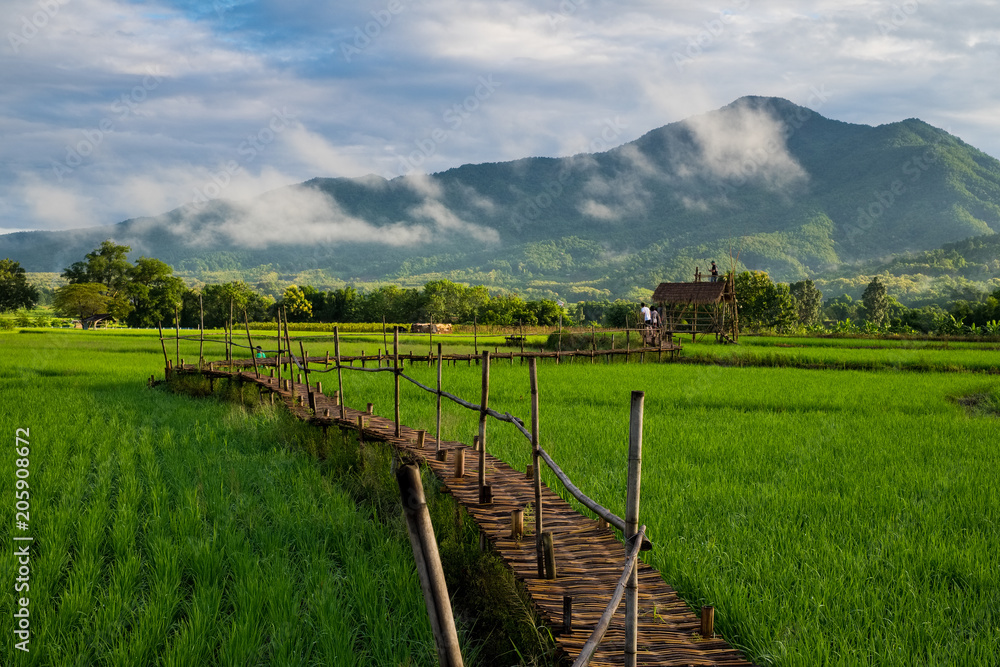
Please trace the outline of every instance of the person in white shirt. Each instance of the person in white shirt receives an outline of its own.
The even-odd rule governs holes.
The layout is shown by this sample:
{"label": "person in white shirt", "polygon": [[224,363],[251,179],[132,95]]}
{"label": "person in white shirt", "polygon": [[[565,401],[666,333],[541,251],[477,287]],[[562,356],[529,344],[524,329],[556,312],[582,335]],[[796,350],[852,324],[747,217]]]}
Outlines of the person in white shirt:
{"label": "person in white shirt", "polygon": [[644,302],[639,303],[641,307],[640,311],[642,315],[643,319],[644,326],[648,328],[650,326],[651,318],[651,312]]}

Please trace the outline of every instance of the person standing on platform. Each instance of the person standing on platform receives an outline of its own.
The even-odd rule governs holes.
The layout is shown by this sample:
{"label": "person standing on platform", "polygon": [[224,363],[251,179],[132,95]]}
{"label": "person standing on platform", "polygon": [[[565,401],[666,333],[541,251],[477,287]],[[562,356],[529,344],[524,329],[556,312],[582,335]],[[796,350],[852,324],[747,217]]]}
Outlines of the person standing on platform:
{"label": "person standing on platform", "polygon": [[711,261],[711,282],[717,282],[719,274],[717,266],[715,261]]}

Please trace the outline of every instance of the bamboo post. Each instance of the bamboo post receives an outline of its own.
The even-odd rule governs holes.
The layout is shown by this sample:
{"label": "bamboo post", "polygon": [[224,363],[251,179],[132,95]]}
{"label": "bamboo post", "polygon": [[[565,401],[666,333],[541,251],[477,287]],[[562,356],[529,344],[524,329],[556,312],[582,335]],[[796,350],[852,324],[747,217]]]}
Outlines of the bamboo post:
{"label": "bamboo post", "polygon": [[703,606],[701,610],[701,624],[700,633],[703,639],[710,639],[714,637],[714,607],[710,606]]}
{"label": "bamboo post", "polygon": [[291,393],[292,406],[295,404],[295,388],[293,380],[294,376],[294,355],[290,343],[287,314],[287,310],[283,308],[284,314],[285,339],[289,357],[289,382]]}
{"label": "bamboo post", "polygon": [[426,432],[425,430],[417,430],[417,439],[416,446],[421,449],[424,447]]}
{"label": "bamboo post", "polygon": [[477,322],[477,316],[478,315],[474,314],[474,353],[478,356],[478,335],[477,331],[478,329]]}
{"label": "bamboo post", "polygon": [[562,314],[560,311],[559,322],[559,329],[557,342],[557,346],[556,363],[559,364],[561,363],[561,359],[562,347],[561,343],[562,339]]}
{"label": "bamboo post", "polygon": [[[460,447],[456,449],[455,468],[454,477],[459,478],[463,478],[465,473],[465,449]],[[439,454],[442,452],[447,452],[447,450],[439,450]]]}
{"label": "bamboo post", "polygon": [[532,468],[534,486],[535,524],[537,567],[539,579],[544,576],[544,562],[542,542],[543,522],[543,510],[540,471],[539,416],[539,401],[537,375],[537,359],[533,358],[529,360],[529,369],[531,400]]}
{"label": "bamboo post", "polygon": [[419,574],[422,588],[436,643],[439,663],[443,667],[461,667],[463,663],[437,544],[425,499],[418,467],[407,464],[395,471],[399,487],[411,545]]}
{"label": "bamboo post", "polygon": [[[641,461],[644,395],[643,391],[633,391],[631,395],[628,466],[628,483],[626,504],[624,537],[627,541],[638,533],[638,520],[640,500],[641,476]],[[626,588],[625,651],[625,667],[635,667],[637,658],[638,594],[638,566],[632,569]]]}
{"label": "bamboo post", "polygon": [[442,344],[438,342],[437,351],[437,384],[436,407],[436,450],[440,450],[441,444],[441,411],[442,397],[441,393],[442,389]]}
{"label": "bamboo post", "polygon": [[543,548],[545,571],[544,575],[545,579],[552,580],[557,579],[556,563],[555,561],[553,535],[549,530],[540,535],[541,537]]}
{"label": "bamboo post", "polygon": [[592,324],[592,339],[591,356],[591,360],[592,364],[595,363],[596,347],[596,332],[595,325]]}
{"label": "bamboo post", "polygon": [[203,368],[204,358],[203,350],[204,348],[204,319],[203,298],[201,294],[199,294],[200,322],[200,336],[199,359],[199,368]]}
{"label": "bamboo post", "polygon": [[303,368],[305,377],[306,397],[305,402],[309,408],[314,408],[312,394],[310,387],[308,364],[306,352],[305,352],[302,341],[300,339],[300,351],[303,361]]}
{"label": "bamboo post", "polygon": [[337,370],[338,382],[338,403],[341,408],[341,417],[344,418],[345,414],[343,391],[343,382],[339,341],[339,326],[334,326],[335,348],[335,361]]}
{"label": "bamboo post", "polygon": [[630,346],[630,329],[626,328],[626,348],[625,361],[627,364],[629,360]]}
{"label": "bamboo post", "polygon": [[162,331],[162,323],[158,321],[158,327],[160,340],[165,362],[165,375],[166,379],[169,379],[169,359],[165,347],[165,343]]}
{"label": "bamboo post", "polygon": [[480,498],[481,503],[485,500],[486,474],[486,426],[489,391],[489,366],[490,354],[488,350],[484,350],[482,354],[482,377],[481,404],[479,424],[479,442],[480,446],[479,467],[479,476]]}
{"label": "bamboo post", "polygon": [[525,338],[523,328],[523,320],[519,320],[519,332],[520,344],[521,362],[523,365],[524,357],[524,346]]}
{"label": "bamboo post", "polygon": [[251,356],[253,363],[254,370],[256,378],[260,379],[260,373],[257,366],[256,355],[250,333],[247,314],[244,308],[244,314],[247,337],[248,337],[248,343],[250,347]]}
{"label": "bamboo post", "polygon": [[400,437],[401,432],[400,419],[400,380],[399,376],[400,370],[399,365],[398,334],[398,328],[394,326],[394,340],[393,357],[394,379],[394,413],[395,425],[394,432],[396,437]]}
{"label": "bamboo post", "polygon": [[511,539],[519,540],[523,537],[524,531],[524,510],[519,508],[511,511]]}
{"label": "bamboo post", "polygon": [[180,365],[179,348],[180,335],[179,337],[179,322],[178,309],[175,303],[175,324],[176,336],[175,340],[176,352],[176,364],[179,368]]}
{"label": "bamboo post", "polygon": [[387,350],[388,346],[387,347],[386,326],[386,319],[384,313],[382,317],[383,341],[383,349]]}
{"label": "bamboo post", "polygon": [[277,310],[276,318],[278,327],[277,329],[278,333],[277,338],[277,351],[275,361],[275,371],[277,378],[277,385],[279,389],[281,388],[282,376],[282,362],[281,323],[280,310]]}

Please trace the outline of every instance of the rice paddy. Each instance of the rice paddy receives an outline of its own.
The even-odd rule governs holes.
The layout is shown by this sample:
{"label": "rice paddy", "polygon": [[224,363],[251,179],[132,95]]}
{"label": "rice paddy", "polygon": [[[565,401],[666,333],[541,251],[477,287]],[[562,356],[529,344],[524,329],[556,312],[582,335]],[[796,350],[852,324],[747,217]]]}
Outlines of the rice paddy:
{"label": "rice paddy", "polygon": [[[748,340],[740,347],[686,344],[685,356],[744,353],[750,366],[816,365],[819,369],[702,364],[542,363],[539,368],[542,444],[584,491],[619,514],[623,513],[629,391],[646,391],[641,519],[656,547],[644,556],[692,606],[715,605],[717,630],[759,664],[798,665],[995,664],[1000,651],[1000,472],[1000,420],[991,406],[1000,405],[995,345],[857,345],[802,339]],[[4,431],[32,427],[32,529],[36,537],[32,579],[34,650],[28,657],[4,645],[2,664],[66,664],[69,655],[86,664],[433,664],[433,645],[404,535],[394,544],[302,451],[309,434],[278,415],[146,389],[142,379],[163,372],[159,340],[136,332],[55,332],[43,334],[0,334],[7,355],[0,365]],[[527,366],[502,360],[491,367],[491,408],[529,418]],[[392,416],[391,375],[344,372],[348,404],[374,402],[376,413]],[[529,461],[528,443],[511,427],[490,422],[487,449],[522,470]],[[434,430],[434,397],[403,382],[402,422]],[[444,370],[444,389],[474,401],[479,397],[480,369],[461,362]],[[444,438],[472,441],[478,415],[445,405]],[[381,335],[343,339],[346,354],[383,347]],[[433,386],[434,369],[418,363],[405,372]],[[427,337],[403,340],[402,350],[426,351]],[[465,338],[446,338],[446,351],[469,352]],[[180,357],[197,358],[197,343],[182,341]],[[15,563],[7,553],[2,559],[5,581],[12,581]],[[334,346],[319,340],[306,346],[314,356]],[[337,387],[334,373],[320,377],[328,394]],[[836,370],[846,363],[869,364],[874,370]],[[4,526],[13,525],[13,505],[2,507]],[[0,489],[9,498],[14,476],[5,474]],[[9,615],[14,595],[6,594],[0,612]]]}

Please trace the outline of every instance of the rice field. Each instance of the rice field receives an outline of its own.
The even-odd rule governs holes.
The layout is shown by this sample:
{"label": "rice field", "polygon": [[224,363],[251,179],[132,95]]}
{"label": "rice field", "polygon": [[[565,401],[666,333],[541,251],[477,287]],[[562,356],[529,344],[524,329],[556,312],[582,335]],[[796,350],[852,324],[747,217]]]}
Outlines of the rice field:
{"label": "rice field", "polygon": [[[990,345],[850,347],[835,339],[776,339],[771,343],[750,338],[740,347],[686,344],[685,353],[816,354],[821,371],[758,362],[758,367],[710,364],[540,363],[542,444],[584,491],[620,515],[624,511],[629,391],[646,391],[641,519],[656,547],[644,556],[692,606],[715,605],[717,631],[761,665],[991,665],[1000,653],[1000,472],[1000,379],[983,371],[997,368]],[[33,528],[39,539],[33,554],[39,606],[31,656],[17,655],[5,644],[2,664],[66,664],[65,655],[84,655],[81,664],[433,664],[433,648],[413,568],[370,557],[373,549],[410,559],[404,533],[395,547],[302,450],[308,447],[305,428],[277,415],[145,389],[143,378],[162,375],[163,355],[155,334],[111,331],[0,335],[7,354],[0,364],[4,432],[32,426]],[[491,407],[529,420],[528,366],[502,360],[491,368]],[[391,375],[344,372],[345,398],[351,406],[373,401],[376,413],[392,416]],[[529,444],[512,427],[490,422],[487,449],[522,470],[530,460]],[[402,422],[434,430],[434,397],[403,382]],[[480,369],[461,362],[444,370],[444,389],[478,401]],[[445,404],[444,437],[469,441],[477,431],[477,414]],[[949,372],[916,372],[904,356],[891,368],[877,355],[931,355]],[[344,354],[375,353],[383,337],[371,334],[341,339]],[[404,371],[433,386],[435,369],[417,363]],[[469,339],[443,336],[447,351],[467,353]],[[423,352],[428,338],[402,338],[401,351]],[[313,356],[334,348],[328,336],[305,345]],[[195,360],[198,343],[182,341],[179,356]],[[2,572],[11,582],[16,564],[5,552]],[[836,370],[846,359],[878,370]],[[314,376],[332,394],[336,375]],[[13,525],[13,506],[2,508],[4,526]],[[0,614],[9,615],[14,595],[7,593]],[[14,478],[6,474],[0,486],[7,498]]]}
{"label": "rice field", "polygon": [[[641,519],[657,547],[646,557],[693,607],[714,604],[718,630],[759,664],[794,665],[997,665],[1000,643],[1000,494],[993,481],[1000,476],[999,379],[982,373],[880,372],[682,365],[577,363],[543,363],[539,369],[542,443],[581,489],[619,514],[624,511],[629,391],[646,391]],[[526,367],[503,360],[491,367],[491,406],[527,420],[530,412]],[[392,393],[390,377],[354,373],[345,377],[345,395],[369,397],[380,414],[391,414]],[[487,431],[488,449],[523,470],[530,460],[527,442],[512,428],[497,423]],[[404,384],[403,422],[434,429],[432,396]],[[475,401],[481,377],[462,363],[445,371],[445,389]],[[445,415],[445,437],[470,441],[476,430],[476,413],[452,409]],[[994,411],[970,411],[962,400],[975,395]],[[434,373],[418,364],[406,371],[431,384]]]}
{"label": "rice field", "polygon": [[13,449],[16,428],[29,429],[29,530],[15,530],[15,457],[8,454],[0,480],[0,519],[7,537],[31,535],[29,589],[14,594],[19,564],[8,538],[0,563],[5,592],[0,598],[0,615],[11,621],[19,597],[29,598],[31,640],[27,652],[15,649],[11,632],[6,632],[0,655],[2,665],[435,665],[437,656],[403,523],[375,516],[375,507],[359,505],[304,452],[315,445],[315,433],[288,416],[267,408],[248,412],[238,404],[199,400],[145,387],[144,379],[163,364],[158,340],[149,336],[103,332],[49,332],[0,335],[0,394],[2,431]]}

